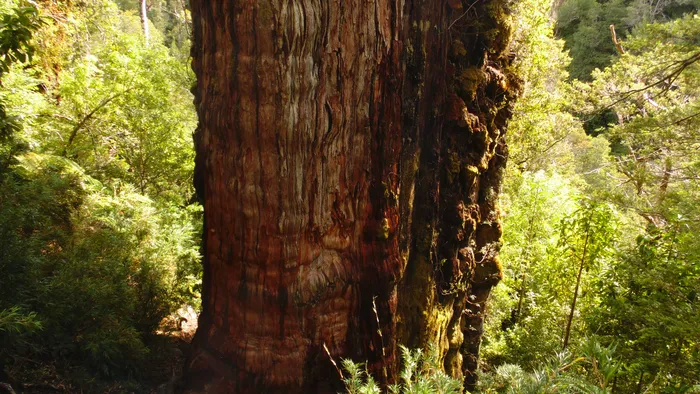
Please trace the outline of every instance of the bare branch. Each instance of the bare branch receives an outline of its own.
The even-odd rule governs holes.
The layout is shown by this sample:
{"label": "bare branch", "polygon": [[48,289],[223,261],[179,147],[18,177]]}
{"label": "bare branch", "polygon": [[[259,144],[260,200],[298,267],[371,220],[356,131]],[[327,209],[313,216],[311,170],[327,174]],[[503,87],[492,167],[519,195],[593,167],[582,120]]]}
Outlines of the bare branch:
{"label": "bare branch", "polygon": [[615,47],[619,54],[624,54],[625,52],[620,42],[618,41],[615,29],[615,26],[616,25],[612,24],[609,26],[612,38],[613,44],[614,42]]}
{"label": "bare branch", "polygon": [[119,93],[113,95],[103,100],[91,111],[79,122],[78,122],[72,130],[67,144],[64,148],[61,155],[65,157],[69,148],[72,144],[78,132],[99,110],[103,108],[112,101],[132,89],[127,89]]}

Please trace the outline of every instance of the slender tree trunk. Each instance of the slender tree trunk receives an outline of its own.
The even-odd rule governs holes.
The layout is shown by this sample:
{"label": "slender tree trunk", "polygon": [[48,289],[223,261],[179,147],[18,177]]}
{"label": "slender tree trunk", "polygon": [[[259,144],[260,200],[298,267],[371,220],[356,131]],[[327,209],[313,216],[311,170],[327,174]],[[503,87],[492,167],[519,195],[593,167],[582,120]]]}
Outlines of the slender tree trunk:
{"label": "slender tree trunk", "polygon": [[398,343],[413,347],[437,345],[446,370],[473,386],[486,297],[502,275],[496,257],[501,232],[496,201],[507,154],[504,135],[518,81],[504,71],[511,60],[506,52],[510,34],[508,5],[503,0],[465,1],[368,1],[346,0],[312,1],[193,1],[195,92],[200,125],[195,137],[197,151],[195,185],[205,208],[203,308],[185,375],[185,391],[216,393],[332,393],[343,388],[323,345],[336,359],[346,357],[367,363],[369,369],[383,384],[396,380]]}
{"label": "slender tree trunk", "polygon": [[655,209],[660,210],[663,203],[666,197],[668,188],[670,181],[673,168],[673,164],[670,157],[666,157],[664,165],[664,170],[660,186]]}
{"label": "slender tree trunk", "polygon": [[515,323],[518,323],[521,319],[522,308],[522,304],[525,292],[526,287],[525,286],[526,276],[526,272],[522,272],[521,286],[518,292],[518,303],[516,313]]}
{"label": "slender tree trunk", "polygon": [[640,375],[636,389],[635,394],[640,394],[642,393],[643,383],[644,372],[641,372]]}
{"label": "slender tree trunk", "polygon": [[570,337],[570,332],[575,310],[579,289],[587,251],[589,239],[589,232],[587,232],[585,237],[583,249],[578,272],[577,279],[572,301],[570,308],[570,312],[567,321],[563,342],[563,349],[566,349],[568,345]]}
{"label": "slender tree trunk", "polygon": [[[526,242],[528,246],[525,255],[525,259],[521,261],[521,267],[520,271],[522,276],[520,288],[518,292],[518,302],[516,314],[515,323],[520,322],[522,310],[522,305],[526,288],[526,283],[527,273],[531,259],[531,252],[530,247],[535,241],[534,224],[537,219],[532,213],[529,219],[529,224]],[[539,193],[540,189],[538,187],[536,198],[539,197]]]}
{"label": "slender tree trunk", "polygon": [[144,35],[144,39],[147,46],[149,45],[150,37],[150,31],[147,13],[147,5],[146,0],[140,0],[140,17],[143,31]]}

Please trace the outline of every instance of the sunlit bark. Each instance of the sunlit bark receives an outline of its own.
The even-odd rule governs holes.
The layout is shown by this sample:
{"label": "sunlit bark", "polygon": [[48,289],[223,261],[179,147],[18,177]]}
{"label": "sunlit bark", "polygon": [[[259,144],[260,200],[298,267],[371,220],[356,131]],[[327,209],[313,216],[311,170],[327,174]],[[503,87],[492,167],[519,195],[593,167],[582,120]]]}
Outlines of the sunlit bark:
{"label": "sunlit bark", "polygon": [[147,13],[148,8],[147,5],[146,0],[140,0],[140,15],[144,37],[146,45],[149,45],[150,37],[150,31],[148,18]]}

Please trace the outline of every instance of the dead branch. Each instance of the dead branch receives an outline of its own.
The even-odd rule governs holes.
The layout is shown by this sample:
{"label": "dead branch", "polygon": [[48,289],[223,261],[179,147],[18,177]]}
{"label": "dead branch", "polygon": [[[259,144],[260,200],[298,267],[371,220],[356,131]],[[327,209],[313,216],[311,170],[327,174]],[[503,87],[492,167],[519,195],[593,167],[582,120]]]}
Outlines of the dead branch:
{"label": "dead branch", "polygon": [[618,53],[623,54],[625,53],[624,49],[621,44],[618,40],[616,34],[615,27],[614,23],[609,26],[611,32],[612,40]]}

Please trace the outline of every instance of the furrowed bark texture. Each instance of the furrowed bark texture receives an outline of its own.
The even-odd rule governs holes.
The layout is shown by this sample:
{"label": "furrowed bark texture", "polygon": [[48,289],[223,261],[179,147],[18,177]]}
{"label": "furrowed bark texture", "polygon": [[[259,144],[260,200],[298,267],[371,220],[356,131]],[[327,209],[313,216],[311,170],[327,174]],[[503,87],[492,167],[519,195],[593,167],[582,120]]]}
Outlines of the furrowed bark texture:
{"label": "furrowed bark texture", "polygon": [[397,344],[413,347],[436,345],[446,370],[473,385],[486,298],[501,276],[496,256],[501,233],[496,200],[506,156],[504,133],[518,81],[508,74],[509,13],[507,0],[458,1],[260,0],[193,0],[194,39],[193,66],[198,78],[195,94],[200,123],[195,139],[197,152],[195,182],[205,208],[203,309],[185,375],[186,392],[235,393],[321,393],[342,391],[340,379],[323,347],[324,343],[336,360],[347,357],[364,362],[382,383],[395,381],[398,365]]}

